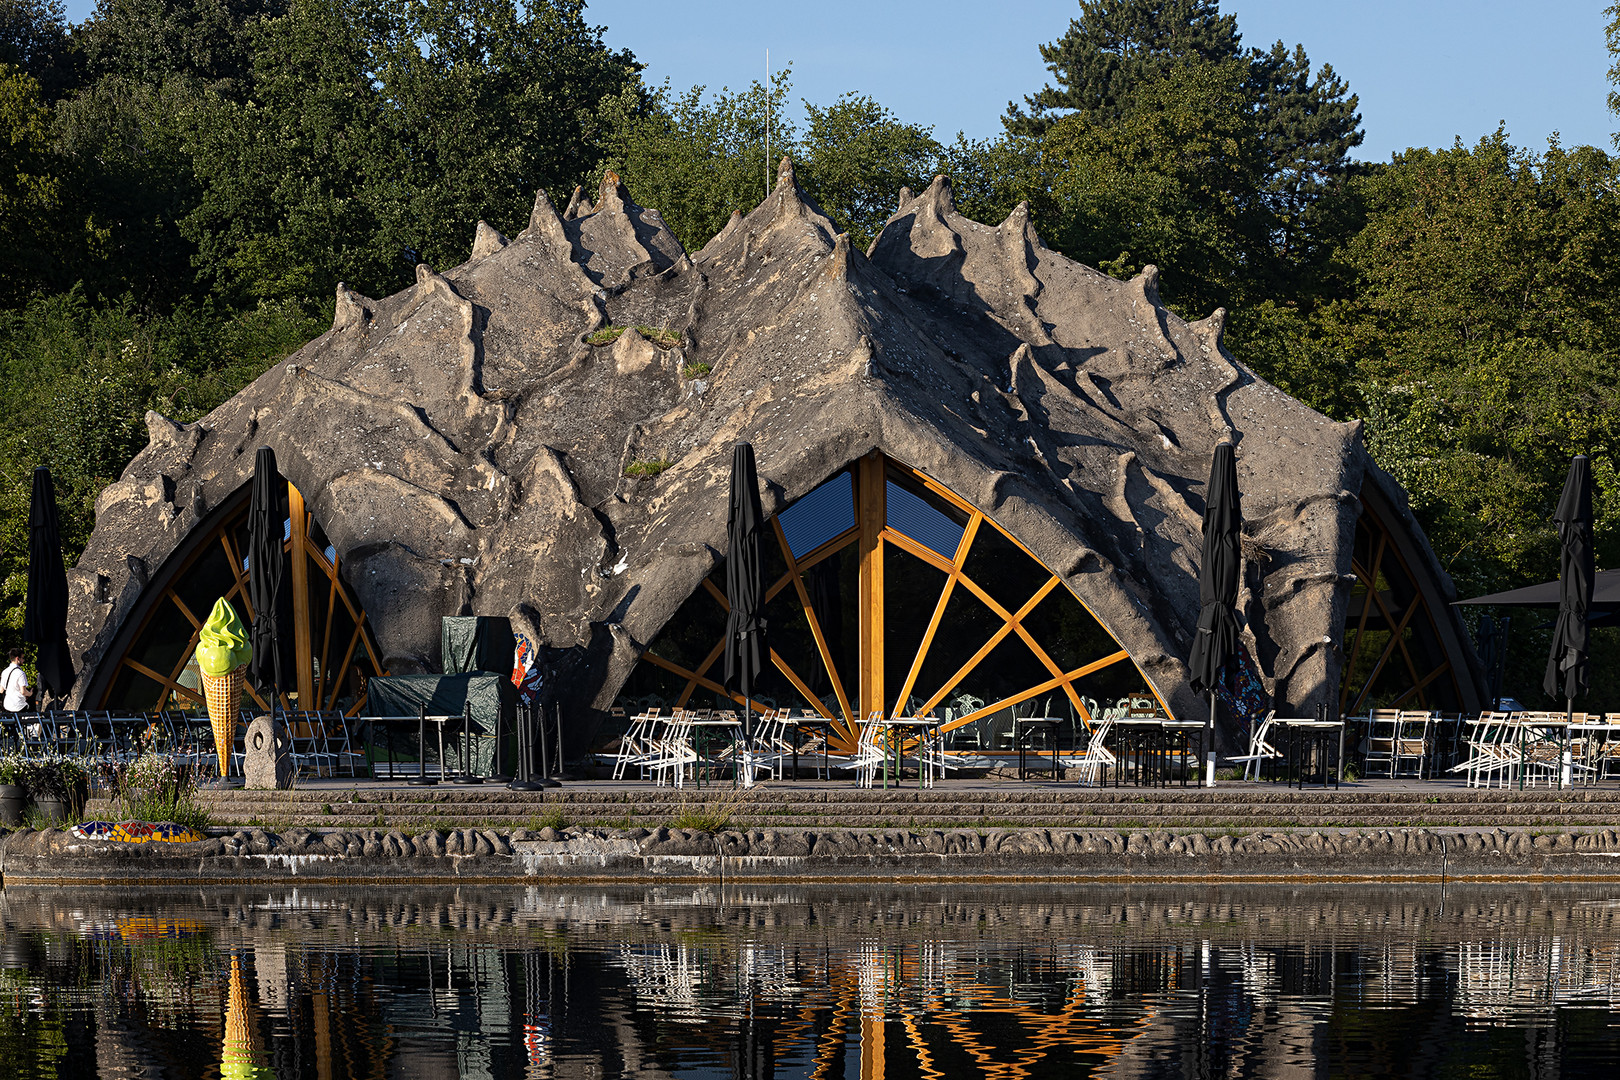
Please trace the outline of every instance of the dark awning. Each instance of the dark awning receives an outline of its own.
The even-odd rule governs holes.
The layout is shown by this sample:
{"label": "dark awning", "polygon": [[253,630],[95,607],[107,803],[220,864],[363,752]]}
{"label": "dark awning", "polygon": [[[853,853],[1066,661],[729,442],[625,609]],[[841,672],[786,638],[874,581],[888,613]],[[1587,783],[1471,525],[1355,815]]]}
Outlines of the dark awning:
{"label": "dark awning", "polygon": [[[1489,605],[1558,608],[1560,581],[1554,580],[1518,589],[1454,602],[1459,605]],[[1620,611],[1620,569],[1595,572],[1592,605],[1592,611],[1610,610]]]}

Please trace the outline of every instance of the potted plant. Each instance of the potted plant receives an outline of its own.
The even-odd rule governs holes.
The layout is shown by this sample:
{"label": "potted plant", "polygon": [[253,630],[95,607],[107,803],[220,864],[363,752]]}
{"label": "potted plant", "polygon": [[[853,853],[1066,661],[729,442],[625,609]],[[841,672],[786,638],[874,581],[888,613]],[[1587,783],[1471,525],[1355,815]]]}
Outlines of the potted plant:
{"label": "potted plant", "polygon": [[22,766],[24,782],[35,806],[52,823],[61,823],[78,816],[82,811],[88,795],[88,770],[80,760],[62,754],[25,760]]}
{"label": "potted plant", "polygon": [[12,755],[0,759],[0,826],[15,827],[22,824],[29,799],[24,780],[23,767],[26,759]]}

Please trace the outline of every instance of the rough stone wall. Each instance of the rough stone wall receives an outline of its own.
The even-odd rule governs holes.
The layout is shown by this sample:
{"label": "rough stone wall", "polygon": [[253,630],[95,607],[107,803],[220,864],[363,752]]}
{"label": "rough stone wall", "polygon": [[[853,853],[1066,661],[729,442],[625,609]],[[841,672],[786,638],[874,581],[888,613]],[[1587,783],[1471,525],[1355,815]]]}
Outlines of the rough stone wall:
{"label": "rough stone wall", "polygon": [[[153,441],[97,502],[98,526],[74,574],[70,632],[84,671],[77,693],[100,692],[100,666],[148,580],[199,523],[250,479],[254,448],[269,444],[327,531],[394,673],[436,669],[441,615],[508,614],[546,650],[566,710],[605,709],[649,641],[717,563],[724,546],[726,473],[735,440],[753,441],[771,514],[873,448],[928,472],[1017,536],[1105,621],[1176,712],[1201,716],[1184,667],[1197,617],[1202,493],[1214,444],[1234,440],[1254,560],[1244,578],[1245,635],[1284,708],[1302,710],[1334,689],[1359,490],[1375,471],[1354,424],[1336,424],[1254,376],[1222,347],[1223,311],[1189,325],[1161,305],[1154,269],[1122,283],[1044,248],[1022,207],[994,228],[957,215],[943,177],[919,195],[902,190],[899,209],[863,256],[800,189],[784,159],[774,193],[689,258],[655,212],[635,205],[616,175],[608,174],[593,204],[576,195],[561,216],[541,192],[526,230],[509,240],[480,222],[470,261],[441,274],[421,265],[415,286],[378,301],[339,287],[334,327],[195,425],[148,416]],[[586,340],[607,324],[671,331],[680,343],[666,350],[631,328],[607,346]],[[656,476],[625,476],[626,465],[651,458],[673,462]],[[702,378],[684,378],[683,364],[710,364]]]}

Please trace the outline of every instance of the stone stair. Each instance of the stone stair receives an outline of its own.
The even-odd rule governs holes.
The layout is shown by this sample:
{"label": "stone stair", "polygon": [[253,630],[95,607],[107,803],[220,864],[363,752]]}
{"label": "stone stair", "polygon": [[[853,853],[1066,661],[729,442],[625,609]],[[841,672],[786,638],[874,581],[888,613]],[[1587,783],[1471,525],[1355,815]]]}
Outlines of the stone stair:
{"label": "stone stair", "polygon": [[[231,790],[202,792],[199,796],[216,824],[345,828],[535,828],[551,825],[645,827],[702,821],[747,828],[1035,827],[1208,830],[1436,827],[1571,828],[1620,826],[1620,790],[1530,791],[1471,790],[1448,787],[1401,790],[1291,790],[1263,787],[1146,790],[1021,787],[864,790],[852,787],[777,784],[741,793],[728,787],[675,790],[664,788],[607,789],[569,786],[524,794],[496,787],[321,786],[282,792]],[[113,815],[111,804],[93,799],[88,816]]]}

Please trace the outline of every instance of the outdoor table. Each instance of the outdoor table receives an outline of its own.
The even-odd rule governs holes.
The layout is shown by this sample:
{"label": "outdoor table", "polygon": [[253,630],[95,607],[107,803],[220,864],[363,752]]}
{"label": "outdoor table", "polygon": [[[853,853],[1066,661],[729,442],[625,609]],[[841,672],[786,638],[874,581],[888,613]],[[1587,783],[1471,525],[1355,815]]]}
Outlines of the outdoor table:
{"label": "outdoor table", "polygon": [[[1165,733],[1168,750],[1173,751],[1178,740],[1180,745],[1183,767],[1181,773],[1181,785],[1184,789],[1189,786],[1189,778],[1196,778],[1198,767],[1203,758],[1203,748],[1208,726],[1202,721],[1164,719],[1160,721],[1161,727]],[[1199,758],[1190,765],[1187,760],[1190,752],[1192,737],[1196,732],[1200,745]]]}
{"label": "outdoor table", "polygon": [[1019,780],[1027,780],[1029,773],[1026,757],[1029,747],[1030,739],[1036,730],[1043,729],[1047,732],[1051,747],[1052,779],[1061,779],[1061,773],[1057,740],[1057,732],[1066,719],[1058,717],[1031,717],[1015,718],[1013,722],[1013,737],[1018,749],[1019,759]]}
{"label": "outdoor table", "polygon": [[1345,723],[1341,720],[1323,720],[1300,718],[1277,718],[1272,721],[1273,727],[1287,733],[1286,749],[1281,760],[1285,763],[1284,781],[1289,786],[1293,786],[1294,780],[1290,773],[1297,773],[1298,785],[1302,791],[1305,784],[1305,768],[1312,756],[1321,763],[1321,786],[1327,788],[1329,779],[1328,749],[1331,744],[1337,747],[1338,755],[1333,775],[1333,787],[1338,788],[1341,780]]}
{"label": "outdoor table", "polygon": [[889,750],[894,750],[896,785],[900,784],[902,769],[902,743],[897,743],[892,733],[897,729],[915,728],[918,732],[918,786],[920,791],[924,785],[924,760],[922,750],[922,742],[934,736],[934,732],[941,724],[940,720],[928,718],[894,718],[878,721],[885,729],[884,778],[884,790],[888,789],[889,769]]}
{"label": "outdoor table", "polygon": [[1160,716],[1123,717],[1112,722],[1112,730],[1116,740],[1116,764],[1113,783],[1116,788],[1124,784],[1126,773],[1131,775],[1130,783],[1136,786],[1163,786],[1168,783],[1167,749],[1169,738],[1165,726],[1168,718]]}
{"label": "outdoor table", "polygon": [[[436,723],[438,738],[438,778],[433,780],[427,779],[425,755],[426,745],[418,745],[418,768],[416,777],[407,779],[409,783],[420,785],[433,785],[446,778],[444,751],[444,725],[451,720],[461,720],[461,716],[439,715],[429,715],[414,717],[366,717],[368,724],[381,724],[385,729],[392,724],[402,724],[412,719],[418,720],[420,730],[426,722]],[[389,737],[389,751],[388,780],[395,780],[393,749],[393,739]],[[368,750],[371,743],[368,729]],[[375,777],[375,765],[372,773]],[[406,778],[409,774],[400,774]]]}
{"label": "outdoor table", "polygon": [[782,723],[793,728],[793,779],[797,780],[801,742],[801,728],[820,728],[824,732],[822,777],[830,777],[830,737],[836,725],[835,721],[829,718],[816,716],[807,716],[798,718],[787,717]]}
{"label": "outdoor table", "polygon": [[[697,760],[694,764],[694,781],[697,787],[702,787],[711,729],[727,728],[731,730],[733,747],[737,742],[737,737],[741,734],[743,726],[739,719],[717,718],[691,720],[686,722],[693,731],[694,744]],[[737,772],[739,765],[734,759],[733,768],[733,781],[734,787],[738,781]]]}

